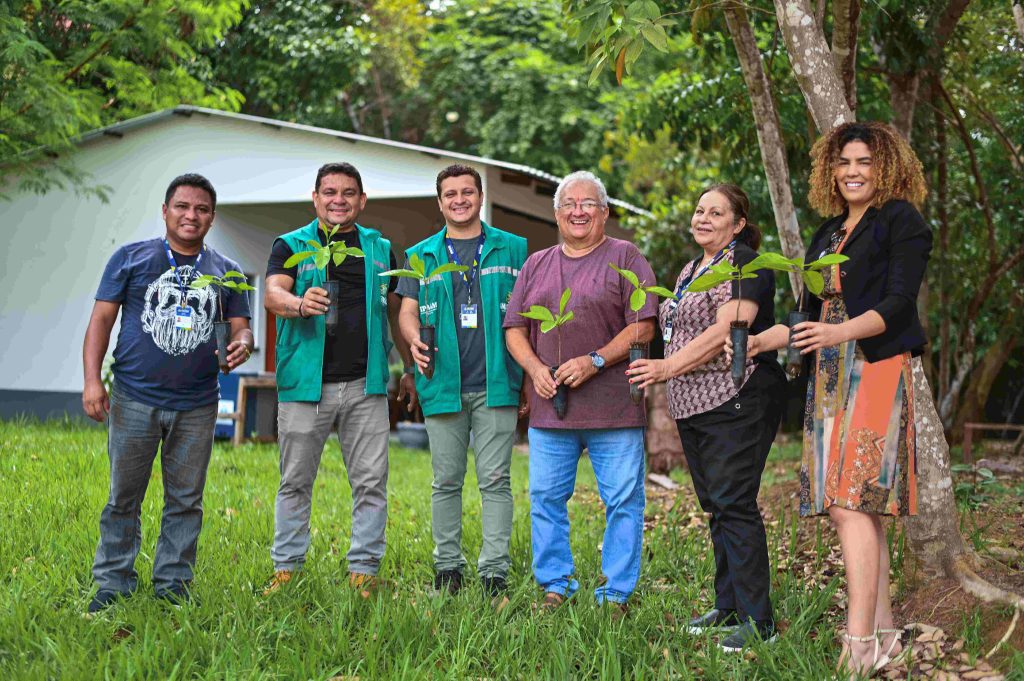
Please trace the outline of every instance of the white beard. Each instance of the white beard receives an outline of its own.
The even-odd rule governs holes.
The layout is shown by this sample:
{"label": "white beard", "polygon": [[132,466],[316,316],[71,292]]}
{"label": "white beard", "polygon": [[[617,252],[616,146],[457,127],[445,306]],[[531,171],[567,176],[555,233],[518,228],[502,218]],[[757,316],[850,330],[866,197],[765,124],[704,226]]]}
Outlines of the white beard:
{"label": "white beard", "polygon": [[[168,269],[148,286],[145,297],[145,305],[141,318],[143,330],[150,334],[155,344],[168,355],[177,356],[188,354],[210,339],[217,307],[217,296],[213,286],[200,289],[186,288],[183,302],[177,278],[172,270]],[[189,306],[192,311],[192,330],[178,329],[175,325],[175,314],[177,306]],[[186,286],[198,275],[191,266],[178,267],[178,272]]]}

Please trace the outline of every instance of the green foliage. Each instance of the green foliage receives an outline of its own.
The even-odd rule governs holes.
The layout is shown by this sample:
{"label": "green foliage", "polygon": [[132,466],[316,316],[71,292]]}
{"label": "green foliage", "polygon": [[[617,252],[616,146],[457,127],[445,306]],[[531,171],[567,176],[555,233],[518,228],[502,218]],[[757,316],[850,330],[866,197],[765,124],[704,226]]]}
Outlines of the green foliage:
{"label": "green foliage", "polygon": [[227,272],[221,277],[213,275],[201,275],[191,282],[190,287],[196,289],[205,288],[209,286],[214,286],[220,289],[225,289],[240,292],[252,291],[256,289],[247,283],[245,275],[237,271],[232,270]]}
{"label": "green foliage", "polygon": [[347,247],[343,241],[330,241],[340,228],[337,224],[329,231],[322,223],[319,228],[325,236],[326,245],[322,245],[318,242],[313,240],[306,240],[310,250],[297,252],[288,258],[284,264],[285,269],[292,267],[312,257],[318,270],[324,271],[329,263],[333,260],[335,266],[340,266],[349,256],[358,257],[364,257],[362,250],[356,247]]}
{"label": "green foliage", "polygon": [[417,279],[421,281],[429,279],[439,275],[451,272],[463,272],[468,271],[468,266],[451,263],[445,263],[440,265],[428,274],[425,271],[425,263],[418,254],[414,254],[410,257],[409,262],[411,269],[397,269],[384,272],[379,276],[391,276]]}
{"label": "green foliage", "polygon": [[72,187],[81,192],[106,197],[106,188],[97,184],[66,157],[78,135],[104,125],[182,103],[236,110],[242,101],[237,91],[214,84],[205,85],[185,69],[200,48],[213,44],[238,19],[249,0],[62,0],[14,0],[0,4],[0,187],[0,197],[9,198],[12,190],[41,192]]}
{"label": "green foliage", "polygon": [[566,312],[566,308],[571,296],[571,289],[567,287],[562,294],[560,300],[557,315],[545,306],[537,305],[531,306],[530,310],[526,312],[520,312],[519,315],[525,318],[533,319],[541,322],[540,329],[542,333],[547,333],[552,330],[561,327],[574,319],[574,312],[570,311]]}
{"label": "green foliage", "polygon": [[752,265],[756,265],[756,269],[768,269],[785,272],[791,272],[799,274],[808,290],[815,295],[820,296],[824,286],[824,280],[819,270],[850,260],[849,257],[841,254],[829,254],[809,263],[805,264],[802,258],[789,259],[778,253],[770,252],[758,254],[745,268]]}
{"label": "green foliage", "polygon": [[638,275],[632,271],[620,268],[609,262],[609,266],[629,282],[633,285],[634,289],[630,296],[630,309],[637,313],[642,309],[646,302],[648,294],[652,294],[666,298],[670,298],[674,297],[674,292],[663,287],[655,285],[645,286],[645,282],[641,282]]}

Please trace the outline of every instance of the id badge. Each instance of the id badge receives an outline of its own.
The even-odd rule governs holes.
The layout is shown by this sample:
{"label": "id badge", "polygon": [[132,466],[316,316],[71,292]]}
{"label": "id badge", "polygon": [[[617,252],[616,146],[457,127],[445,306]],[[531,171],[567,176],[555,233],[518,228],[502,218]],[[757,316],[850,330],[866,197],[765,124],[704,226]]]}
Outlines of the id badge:
{"label": "id badge", "polygon": [[185,306],[179,306],[175,308],[175,329],[190,331],[192,328],[192,308]]}
{"label": "id badge", "polygon": [[474,304],[463,304],[461,307],[461,327],[464,329],[474,329],[478,328],[478,305]]}
{"label": "id badge", "polygon": [[668,326],[663,329],[663,333],[662,335],[664,343],[668,344],[671,340],[672,334],[672,326]]}

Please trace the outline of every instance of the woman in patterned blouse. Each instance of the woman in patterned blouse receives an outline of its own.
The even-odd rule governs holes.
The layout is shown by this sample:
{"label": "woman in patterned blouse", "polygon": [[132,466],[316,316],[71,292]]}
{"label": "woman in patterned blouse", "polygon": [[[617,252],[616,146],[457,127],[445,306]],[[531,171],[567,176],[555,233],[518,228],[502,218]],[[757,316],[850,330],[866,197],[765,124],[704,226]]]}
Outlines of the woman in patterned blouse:
{"label": "woman in patterned blouse", "polygon": [[[806,259],[815,259],[829,253],[842,253],[850,260],[821,271],[826,282],[820,299],[804,294],[811,321],[794,326],[794,345],[804,352],[810,372],[804,418],[804,441],[800,504],[801,515],[828,515],[838,531],[846,573],[849,606],[839,667],[855,678],[883,668],[901,651],[900,631],[894,628],[889,595],[889,550],[880,515],[900,516],[916,514],[915,402],[932,399],[927,391],[915,392],[914,375],[921,373],[920,358],[927,340],[917,314],[916,301],[932,245],[932,234],[916,207],[924,201],[926,190],[920,162],[902,136],[885,123],[842,124],[817,142],[812,150],[810,205],[829,218],[812,238]],[[749,339],[748,352],[779,348],[788,343],[789,329],[782,324]]]}
{"label": "woman in patterned blouse", "polygon": [[716,566],[714,608],[689,622],[690,633],[731,629],[719,646],[728,651],[738,651],[756,639],[771,640],[776,635],[769,596],[770,579],[765,528],[756,502],[764,464],[780,422],[785,391],[785,378],[774,351],[749,355],[742,385],[736,389],[721,347],[737,314],[750,325],[751,333],[759,333],[774,325],[774,277],[766,270],[741,285],[729,281],[702,293],[686,293],[687,285],[709,267],[723,260],[741,266],[752,260],[760,243],[760,231],[748,220],[749,200],[741,188],[727,183],[708,187],[700,196],[691,221],[691,234],[703,253],[684,267],[676,283],[676,296],[662,304],[659,317],[666,341],[665,360],[636,360],[629,367],[630,381],[643,387],[666,380],[670,412],[676,422],[701,509],[711,514],[710,527]]}

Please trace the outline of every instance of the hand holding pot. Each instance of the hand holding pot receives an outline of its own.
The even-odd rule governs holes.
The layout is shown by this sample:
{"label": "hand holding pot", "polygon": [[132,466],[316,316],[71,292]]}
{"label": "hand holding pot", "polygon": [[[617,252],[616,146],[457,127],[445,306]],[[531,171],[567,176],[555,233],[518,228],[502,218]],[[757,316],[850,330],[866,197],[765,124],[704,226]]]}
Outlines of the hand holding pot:
{"label": "hand holding pot", "polygon": [[[749,335],[747,343],[747,356],[752,357],[762,352],[760,339],[758,335]],[[733,344],[730,337],[726,335],[723,348],[727,362],[731,362],[733,355]]]}
{"label": "hand holding pot", "polygon": [[590,356],[580,356],[568,360],[559,367],[555,373],[555,378],[557,383],[566,385],[572,388],[577,388],[583,384],[597,373],[597,371]]}
{"label": "hand holding pot", "polygon": [[307,317],[326,314],[330,301],[326,290],[319,287],[311,287],[305,291],[301,299],[301,305],[300,316]]}
{"label": "hand holding pot", "polygon": [[536,367],[530,372],[530,377],[537,395],[545,399],[551,399],[555,396],[557,389],[557,384],[552,377],[549,369],[542,364],[538,363]]}
{"label": "hand holding pot", "polygon": [[[418,367],[421,373],[425,373],[429,363],[430,358],[424,353],[429,350],[429,346],[417,337],[410,339],[410,350],[414,361]],[[438,352],[436,346],[433,351]]]}
{"label": "hand holding pot", "polygon": [[87,415],[92,419],[99,422],[103,422],[110,410],[110,404],[109,397],[102,381],[96,380],[87,382],[84,388],[82,398],[83,408]]}
{"label": "hand holding pot", "polygon": [[403,373],[399,381],[399,385],[397,398],[400,403],[408,397],[408,404],[407,409],[410,411],[414,410],[417,404],[418,396],[415,384],[415,380],[413,374]]}
{"label": "hand holding pot", "polygon": [[[228,352],[227,357],[228,371],[232,370],[247,361],[251,355],[251,350],[246,343],[239,341],[233,341],[227,347]],[[219,354],[218,351],[215,350],[215,354]]]}
{"label": "hand holding pot", "polygon": [[801,355],[826,347],[833,347],[849,340],[844,331],[841,324],[832,324],[817,322],[803,322],[794,326],[793,346],[799,348]]}
{"label": "hand holding pot", "polygon": [[667,360],[649,359],[641,359],[632,362],[626,372],[631,384],[639,384],[640,388],[645,388],[656,383],[660,383],[672,378],[672,373],[669,368]]}

